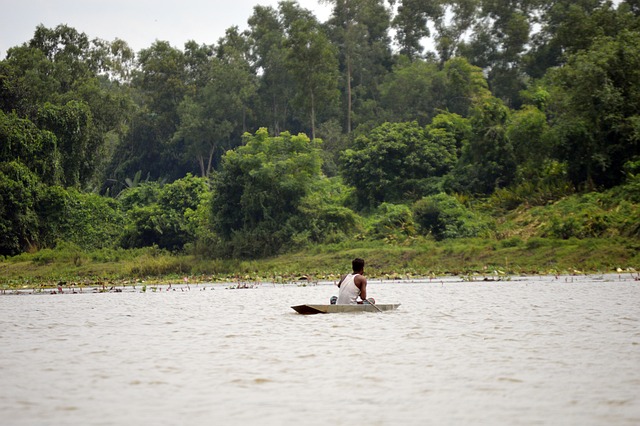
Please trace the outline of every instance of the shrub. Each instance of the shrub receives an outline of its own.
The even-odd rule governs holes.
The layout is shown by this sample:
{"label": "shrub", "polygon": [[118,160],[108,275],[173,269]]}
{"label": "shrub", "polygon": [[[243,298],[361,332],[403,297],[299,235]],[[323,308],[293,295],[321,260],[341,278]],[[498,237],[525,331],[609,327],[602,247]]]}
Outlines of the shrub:
{"label": "shrub", "polygon": [[379,239],[384,238],[392,240],[402,240],[417,235],[413,214],[410,208],[406,205],[398,204],[382,203],[376,210],[368,225],[367,230],[368,236]]}
{"label": "shrub", "polygon": [[469,210],[454,197],[443,193],[436,195],[422,198],[413,205],[413,215],[421,233],[426,235],[430,234],[437,240],[441,240],[449,238],[462,238],[479,236],[481,233],[489,231],[489,224],[477,214]]}
{"label": "shrub", "polygon": [[[607,237],[619,235],[622,223],[626,220],[625,214],[621,214],[620,206],[616,203],[612,204],[607,194],[589,193],[578,196],[570,197],[558,202],[549,208],[535,211],[536,215],[544,218],[541,235],[546,237],[566,239],[575,238],[579,239],[597,237]],[[630,211],[625,213],[632,214]]]}
{"label": "shrub", "polygon": [[120,243],[126,248],[144,247],[154,245],[171,250],[181,250],[185,244],[191,244],[195,242],[198,228],[197,223],[200,219],[193,217],[199,206],[209,199],[209,192],[206,179],[194,177],[188,174],[183,178],[161,187],[154,184],[145,184],[125,191],[121,197],[123,206],[126,210],[127,221]]}
{"label": "shrub", "polygon": [[7,163],[0,163],[0,255],[15,255],[29,248],[38,243],[38,219],[35,210],[36,197],[41,184],[38,178],[26,166],[19,162],[15,161]]}
{"label": "shrub", "polygon": [[57,186],[44,187],[39,196],[36,208],[39,218],[41,239],[43,247],[52,247],[62,241],[73,243],[85,250],[115,247],[119,241],[124,221],[124,217],[116,200],[90,193],[83,193],[71,188],[67,189]]}
{"label": "shrub", "polygon": [[354,234],[359,227],[360,218],[355,212],[345,206],[354,190],[344,185],[339,178],[322,178],[313,184],[311,192],[301,199],[299,210],[301,214],[296,221],[295,228],[301,230],[294,236],[294,240],[301,244],[308,242],[316,243],[333,242],[338,242],[350,235]]}

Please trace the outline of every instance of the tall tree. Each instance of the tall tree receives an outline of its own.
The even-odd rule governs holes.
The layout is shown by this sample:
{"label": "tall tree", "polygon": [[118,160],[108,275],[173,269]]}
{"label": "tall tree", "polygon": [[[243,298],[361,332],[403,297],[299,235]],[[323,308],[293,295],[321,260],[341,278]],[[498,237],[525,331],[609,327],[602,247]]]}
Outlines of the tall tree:
{"label": "tall tree", "polygon": [[374,208],[384,202],[404,203],[408,200],[415,200],[423,196],[430,179],[440,177],[447,173],[456,162],[456,143],[454,134],[442,128],[434,128],[427,131],[415,121],[408,123],[385,123],[375,129],[367,136],[356,136],[351,148],[344,151],[342,159],[342,171],[345,181],[355,187],[355,192],[361,207]]}
{"label": "tall tree", "polygon": [[597,39],[590,49],[576,53],[568,58],[567,64],[548,73],[550,88],[549,114],[552,118],[552,131],[555,136],[560,159],[567,161],[573,183],[590,187],[610,187],[620,183],[624,176],[622,172],[624,164],[640,155],[640,57],[637,47],[640,43],[640,32],[623,31],[616,38],[604,37]]}
{"label": "tall tree", "polygon": [[179,122],[178,107],[186,92],[186,67],[184,53],[180,50],[171,46],[167,41],[155,41],[150,48],[141,50],[138,54],[140,69],[136,73],[133,80],[133,84],[143,97],[143,102],[149,113],[159,117],[158,124],[158,129],[162,139],[167,140],[173,135]]}
{"label": "tall tree", "polygon": [[441,15],[441,8],[438,2],[434,1],[426,2],[419,0],[400,0],[397,8],[397,12],[392,22],[393,27],[396,31],[395,38],[399,46],[399,53],[412,60],[421,57],[423,50],[423,40],[431,36],[431,32],[428,25],[431,17]]}
{"label": "tall tree", "polygon": [[15,255],[37,245],[38,241],[38,219],[35,209],[40,183],[37,177],[24,165],[16,161],[0,162],[0,255]]}
{"label": "tall tree", "polygon": [[277,137],[269,137],[267,129],[262,128],[253,135],[245,135],[245,144],[224,154],[221,171],[215,174],[213,180],[211,211],[215,231],[225,243],[229,250],[224,254],[238,256],[261,256],[277,253],[285,244],[290,243],[294,234],[303,231],[305,223],[299,219],[301,213],[299,208],[304,197],[310,193],[313,183],[320,178],[321,157],[318,143],[303,135],[293,136],[286,132]]}
{"label": "tall tree", "polygon": [[287,57],[287,65],[293,76],[297,86],[297,90],[294,101],[297,106],[306,113],[310,127],[312,139],[315,139],[316,129],[316,121],[319,114],[329,112],[338,104],[339,91],[337,87],[338,71],[337,53],[334,47],[330,42],[315,18],[299,18],[292,23],[289,37],[286,44],[288,48]]}
{"label": "tall tree", "polygon": [[[21,46],[10,49],[6,60],[0,64],[0,109],[11,111],[55,133],[57,138],[57,146],[63,157],[64,167],[68,169],[63,171],[64,183],[68,185],[94,186],[98,182],[102,163],[109,158],[109,142],[120,137],[125,131],[133,103],[126,87],[126,76],[132,64],[132,52],[125,43],[119,40],[112,42],[97,40],[89,41],[87,35],[65,25],[60,25],[52,29],[38,26],[32,39]],[[63,129],[76,119],[80,120],[77,124],[75,132]],[[81,169],[73,171],[69,167]]]}
{"label": "tall tree", "polygon": [[40,129],[30,120],[23,118],[19,118],[15,112],[7,114],[0,110],[0,163],[7,163],[17,160],[45,183],[51,185],[58,185],[62,183],[63,173],[61,155],[57,145],[57,138],[52,132]]}
{"label": "tall tree", "polygon": [[195,158],[200,169],[201,176],[208,176],[213,166],[214,155],[223,148],[232,148],[231,138],[234,134],[238,137],[247,130],[246,119],[249,103],[255,92],[257,82],[241,46],[237,46],[238,32],[233,28],[216,48],[217,55],[209,61],[206,77],[207,83],[191,96],[186,96],[179,108],[180,123],[173,139],[182,143],[185,147],[187,154]]}
{"label": "tall tree", "polygon": [[287,66],[287,51],[286,42],[290,28],[290,22],[288,17],[297,6],[286,3],[281,3],[278,10],[271,7],[255,6],[253,15],[248,20],[251,40],[254,56],[253,60],[257,71],[261,76],[258,91],[261,111],[259,116],[264,124],[268,123],[271,132],[277,136],[285,129],[293,130],[291,120],[291,102],[296,89],[291,72]]}
{"label": "tall tree", "polygon": [[33,37],[29,42],[27,46],[40,50],[50,62],[55,63],[55,76],[60,85],[60,91],[65,92],[72,90],[75,82],[83,79],[98,71],[96,64],[90,61],[91,44],[87,35],[79,32],[73,28],[65,25],[59,25],[53,30],[40,25],[36,29]]}
{"label": "tall tree", "polygon": [[437,109],[445,109],[445,82],[437,64],[433,61],[417,60],[412,62],[401,60],[394,68],[393,72],[389,75],[381,88],[381,103],[387,114],[388,121],[396,121],[403,122],[416,120],[420,125],[426,125],[436,113]]}
{"label": "tall tree", "polygon": [[37,122],[40,127],[50,131],[56,135],[61,156],[63,173],[63,185],[79,187],[84,183],[88,182],[92,174],[97,158],[99,144],[95,139],[95,131],[92,112],[85,102],[71,101],[63,106],[57,106],[46,102],[37,116]]}
{"label": "tall tree", "polygon": [[588,48],[596,37],[603,36],[615,36],[620,29],[616,11],[612,3],[604,0],[558,0],[544,4],[539,15],[539,30],[532,38],[532,47],[527,57],[527,73],[536,78],[542,77],[547,69],[564,63],[566,56]]}
{"label": "tall tree", "polygon": [[499,98],[491,97],[481,101],[474,109],[471,119],[471,132],[468,142],[463,145],[461,155],[449,181],[450,185],[448,189],[473,194],[491,194],[495,189],[507,186],[514,181],[516,170],[516,161],[513,147],[507,135],[507,125],[510,111]]}
{"label": "tall tree", "polygon": [[394,121],[404,121],[417,120],[421,125],[425,125],[441,110],[445,110],[465,116],[469,115],[473,106],[490,95],[485,79],[480,68],[473,66],[463,58],[452,58],[441,67],[436,62],[418,59],[410,62],[406,59],[400,60],[381,88],[381,102],[387,113],[387,119]]}
{"label": "tall tree", "polygon": [[321,3],[333,4],[333,13],[328,23],[330,38],[339,49],[340,66],[344,76],[344,101],[346,119],[345,124],[346,133],[351,133],[354,113],[354,97],[357,92],[363,98],[377,96],[377,87],[381,82],[381,76],[388,71],[391,63],[390,40],[388,33],[390,25],[390,13],[383,0],[321,0]]}
{"label": "tall tree", "polygon": [[[441,62],[445,62],[454,56],[466,33],[477,21],[482,0],[436,0],[432,1],[412,0],[400,0],[396,15],[393,21],[393,26],[396,30],[396,39],[400,46],[400,53],[412,59],[420,58],[425,46],[428,42],[424,39],[429,38]],[[434,29],[433,34],[430,27]]]}
{"label": "tall tree", "polygon": [[183,52],[164,41],[156,41],[149,48],[141,50],[138,54],[139,67],[133,75],[131,85],[136,97],[138,107],[131,115],[128,132],[116,147],[114,155],[105,173],[108,181],[106,187],[118,187],[111,191],[116,194],[125,187],[125,181],[140,172],[143,178],[174,180],[183,176],[189,169],[184,164],[181,146],[171,143],[179,123],[179,115],[178,108],[184,97],[193,87],[193,75],[189,74],[188,63]]}

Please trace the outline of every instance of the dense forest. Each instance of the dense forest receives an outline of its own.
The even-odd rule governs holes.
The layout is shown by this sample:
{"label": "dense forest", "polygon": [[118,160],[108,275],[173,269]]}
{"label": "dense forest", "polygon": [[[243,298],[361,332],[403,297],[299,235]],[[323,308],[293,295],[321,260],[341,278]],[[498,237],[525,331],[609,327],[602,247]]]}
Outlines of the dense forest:
{"label": "dense forest", "polygon": [[[135,53],[124,40],[98,40],[67,26],[37,27],[31,40],[10,49],[0,64],[0,255],[13,256],[69,243],[82,249],[153,247],[207,257],[257,258],[282,253],[311,244],[333,243],[351,239],[401,243],[418,238],[441,240],[482,236],[491,238],[640,236],[640,2],[588,0],[433,0],[322,0],[333,8],[325,23],[294,1],[282,1],[277,8],[256,5],[244,31],[232,26],[214,45],[191,41],[180,48],[161,40]],[[507,224],[510,211],[530,212],[519,232]]]}

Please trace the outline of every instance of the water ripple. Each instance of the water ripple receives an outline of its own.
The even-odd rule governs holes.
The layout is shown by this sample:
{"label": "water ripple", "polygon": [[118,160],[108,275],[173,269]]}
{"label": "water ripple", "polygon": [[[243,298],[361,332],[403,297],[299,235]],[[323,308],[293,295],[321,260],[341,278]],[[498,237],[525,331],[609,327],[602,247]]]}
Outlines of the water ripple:
{"label": "water ripple", "polygon": [[[0,297],[0,412],[15,425],[64,424],[100,425],[105,424],[289,424],[293,423],[350,425],[354,424],[403,425],[446,424],[593,424],[634,425],[640,423],[640,336],[638,310],[640,303],[640,284],[601,276],[548,278],[522,277],[510,282],[465,282],[455,279],[406,283],[370,282],[370,293],[380,302],[399,302],[403,305],[395,312],[305,316],[298,315],[288,307],[302,303],[325,303],[336,291],[332,284],[304,287],[265,285],[242,291],[228,291],[219,285],[206,285],[207,291],[169,291],[17,297]],[[341,410],[347,397],[350,410]]]}

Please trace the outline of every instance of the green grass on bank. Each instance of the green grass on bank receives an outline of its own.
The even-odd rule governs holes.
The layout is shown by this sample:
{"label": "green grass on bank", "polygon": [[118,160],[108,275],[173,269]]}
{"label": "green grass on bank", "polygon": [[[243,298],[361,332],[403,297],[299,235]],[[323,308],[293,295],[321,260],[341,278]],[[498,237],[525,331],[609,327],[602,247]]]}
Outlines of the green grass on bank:
{"label": "green grass on bank", "polygon": [[378,241],[356,242],[314,246],[302,251],[260,260],[204,259],[189,255],[175,255],[156,248],[148,248],[131,250],[105,249],[86,253],[72,245],[64,244],[53,250],[49,249],[5,259],[0,263],[0,285],[2,289],[55,286],[59,283],[87,285],[132,284],[138,282],[182,282],[184,277],[189,277],[189,282],[230,282],[238,280],[249,281],[290,282],[306,276],[313,280],[332,280],[341,274],[349,271],[351,258],[362,257],[367,261],[366,274],[373,278],[397,278],[454,275],[476,275],[569,274],[614,272],[620,269],[627,272],[640,271],[640,242],[634,238],[560,239],[513,237],[505,240],[483,239],[459,239],[437,242],[426,239],[415,239],[392,245]]}

